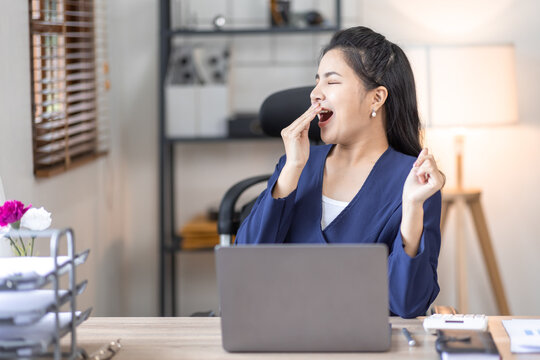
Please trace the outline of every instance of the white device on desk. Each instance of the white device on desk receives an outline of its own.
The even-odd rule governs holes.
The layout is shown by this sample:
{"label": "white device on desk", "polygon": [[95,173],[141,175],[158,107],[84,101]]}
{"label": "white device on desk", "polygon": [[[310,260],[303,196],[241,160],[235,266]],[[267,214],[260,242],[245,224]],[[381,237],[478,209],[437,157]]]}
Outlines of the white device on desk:
{"label": "white device on desk", "polygon": [[442,329],[469,330],[473,330],[486,331],[488,324],[488,316],[481,314],[434,314],[425,318],[423,322],[424,329],[427,331]]}

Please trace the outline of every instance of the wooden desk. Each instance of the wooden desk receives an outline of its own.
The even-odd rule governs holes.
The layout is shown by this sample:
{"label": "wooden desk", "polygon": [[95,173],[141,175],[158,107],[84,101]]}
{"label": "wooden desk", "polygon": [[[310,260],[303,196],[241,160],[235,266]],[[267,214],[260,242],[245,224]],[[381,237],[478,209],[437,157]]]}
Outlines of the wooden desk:
{"label": "wooden desk", "polygon": [[[269,359],[327,359],[331,358],[346,359],[440,359],[434,348],[435,337],[424,332],[421,319],[406,320],[399,318],[391,318],[392,328],[392,344],[390,352],[380,353],[341,353],[337,354],[317,353],[228,353],[221,347],[220,318],[108,318],[92,317],[78,328],[78,344],[90,353],[95,351],[108,342],[120,338],[124,348],[114,358],[114,360],[128,359],[132,360],[163,359],[252,359],[256,358]],[[489,327],[503,359],[540,359],[540,354],[532,354],[514,355],[510,353],[510,343],[500,320],[517,317],[490,317]],[[409,347],[400,330],[404,325],[408,328],[418,343],[416,347]]]}

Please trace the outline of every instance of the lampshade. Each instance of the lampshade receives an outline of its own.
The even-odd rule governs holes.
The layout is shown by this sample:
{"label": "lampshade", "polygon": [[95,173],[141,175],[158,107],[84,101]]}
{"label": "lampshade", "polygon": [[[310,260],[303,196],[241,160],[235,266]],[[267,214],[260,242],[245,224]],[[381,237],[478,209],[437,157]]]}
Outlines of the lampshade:
{"label": "lampshade", "polygon": [[517,122],[518,118],[517,92],[514,49],[513,45],[469,45],[465,46],[433,46],[405,48],[415,75],[420,113],[429,126],[483,126],[504,125]]}

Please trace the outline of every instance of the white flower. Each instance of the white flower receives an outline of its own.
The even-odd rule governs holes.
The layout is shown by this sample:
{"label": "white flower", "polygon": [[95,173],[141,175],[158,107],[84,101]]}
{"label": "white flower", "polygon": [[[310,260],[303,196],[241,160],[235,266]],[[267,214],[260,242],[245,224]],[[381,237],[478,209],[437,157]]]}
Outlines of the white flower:
{"label": "white flower", "polygon": [[22,217],[20,221],[20,226],[31,230],[38,231],[44,230],[48,228],[51,224],[52,219],[51,218],[51,214],[42,207],[38,209],[34,208],[30,208]]}

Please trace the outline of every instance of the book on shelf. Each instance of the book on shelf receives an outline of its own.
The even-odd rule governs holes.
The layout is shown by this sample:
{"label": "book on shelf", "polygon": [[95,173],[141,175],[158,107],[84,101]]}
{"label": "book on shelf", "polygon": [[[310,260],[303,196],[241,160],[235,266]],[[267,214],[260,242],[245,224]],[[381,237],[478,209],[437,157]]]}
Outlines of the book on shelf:
{"label": "book on shelf", "polygon": [[436,349],[442,360],[450,360],[454,359],[467,360],[490,360],[501,359],[500,355],[491,335],[489,331],[461,330],[437,330]]}
{"label": "book on shelf", "polygon": [[181,248],[184,250],[192,250],[213,248],[215,245],[219,244],[219,236],[217,232],[217,222],[213,220],[210,220],[204,216],[196,216],[183,226],[180,231],[180,235],[182,238]]}

